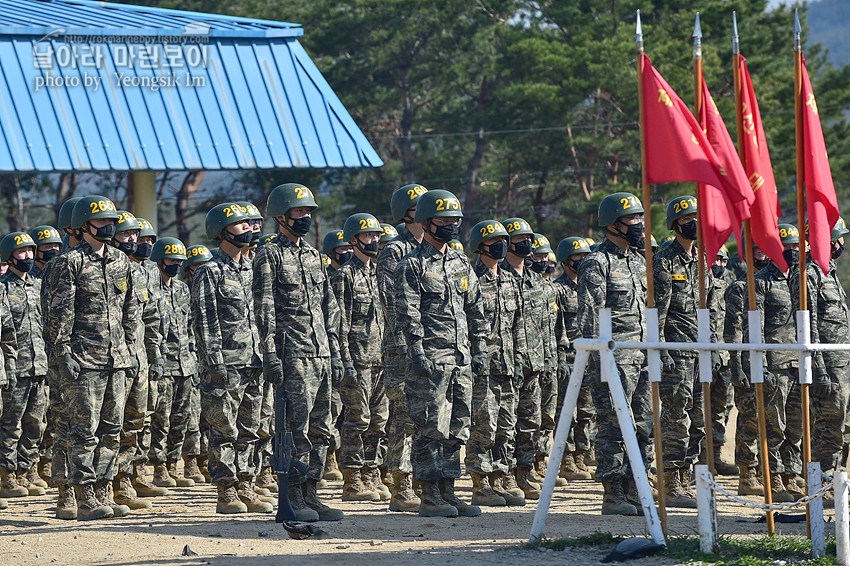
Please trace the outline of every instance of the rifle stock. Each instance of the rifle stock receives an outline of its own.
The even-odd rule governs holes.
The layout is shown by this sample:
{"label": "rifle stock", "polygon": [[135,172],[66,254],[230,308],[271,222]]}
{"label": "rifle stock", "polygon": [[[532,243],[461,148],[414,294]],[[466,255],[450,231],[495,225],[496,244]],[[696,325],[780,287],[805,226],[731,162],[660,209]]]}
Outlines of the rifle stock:
{"label": "rifle stock", "polygon": [[282,392],[275,396],[275,432],[273,465],[278,481],[278,508],[275,520],[278,523],[295,520],[296,516],[289,500],[288,490],[289,482],[289,472],[293,467],[305,475],[309,467],[293,457],[294,445],[292,434],[287,428],[286,417],[286,398]]}

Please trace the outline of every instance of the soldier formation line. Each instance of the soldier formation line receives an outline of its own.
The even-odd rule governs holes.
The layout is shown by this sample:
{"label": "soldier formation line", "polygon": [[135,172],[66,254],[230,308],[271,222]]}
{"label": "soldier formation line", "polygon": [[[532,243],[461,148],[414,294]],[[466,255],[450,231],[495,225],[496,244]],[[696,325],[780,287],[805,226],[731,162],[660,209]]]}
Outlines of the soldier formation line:
{"label": "soldier formation line", "polygon": [[[709,262],[696,256],[697,199],[685,195],[668,202],[667,235],[655,249],[653,274],[646,273],[643,206],[635,195],[615,192],[599,204],[600,244],[576,235],[562,239],[555,249],[522,218],[482,221],[471,228],[468,251],[478,259],[472,264],[457,239],[464,212],[455,194],[411,184],[394,191],[390,202],[394,227],[365,212],[351,215],[341,229],[325,235],[322,253],[304,241],[317,205],[309,187],[284,183],[269,194],[264,215],[250,202],[221,203],[206,214],[205,234],[220,245],[216,250],[157,235],[152,225],[99,195],[72,199],[62,205],[57,224],[5,235],[0,242],[0,386],[0,509],[12,498],[45,496],[47,487],[57,487],[56,518],[71,520],[106,519],[150,507],[171,488],[215,484],[217,514],[273,513],[278,485],[274,469],[275,405],[286,401],[286,422],[300,466],[289,470],[288,497],[298,521],[335,521],[344,515],[319,497],[318,485],[342,480],[341,499],[429,517],[477,516],[487,506],[520,506],[538,498],[547,464],[560,466],[559,482],[596,480],[605,487],[601,514],[636,515],[642,510],[629,465],[645,466],[652,482],[664,482],[667,507],[696,508],[691,469],[706,459],[706,442],[712,443],[717,474],[738,476],[739,495],[765,495],[758,467],[768,465],[773,502],[788,502],[803,497],[800,394],[796,353],[772,351],[764,355],[768,462],[759,462],[756,400],[749,379],[749,358],[737,352],[712,351],[711,415],[703,415],[696,352],[662,351],[661,431],[653,431],[652,405],[644,352],[616,350],[617,369],[633,414],[643,461],[629,463],[598,357],[590,357],[563,462],[546,462],[574,358],[573,339],[598,337],[598,309],[611,308],[615,341],[646,341],[647,275],[653,278],[661,341],[697,342],[698,261],[705,261],[713,341],[741,342],[747,334],[745,261],[722,250]],[[795,312],[802,307],[810,312],[812,342],[848,343],[847,298],[834,270],[848,232],[841,219],[832,231],[832,256],[828,273],[807,261],[808,306],[799,305],[797,257],[806,247],[794,225],[778,225],[788,273],[754,248],[755,292],[766,343],[796,343]],[[846,466],[849,444],[850,353],[813,353],[812,454],[828,474]],[[731,407],[738,409],[734,465],[720,459]],[[454,485],[465,471],[473,481],[471,502],[462,499]],[[663,470],[652,470],[653,433],[662,437]],[[264,216],[275,226],[272,234],[262,235]]]}

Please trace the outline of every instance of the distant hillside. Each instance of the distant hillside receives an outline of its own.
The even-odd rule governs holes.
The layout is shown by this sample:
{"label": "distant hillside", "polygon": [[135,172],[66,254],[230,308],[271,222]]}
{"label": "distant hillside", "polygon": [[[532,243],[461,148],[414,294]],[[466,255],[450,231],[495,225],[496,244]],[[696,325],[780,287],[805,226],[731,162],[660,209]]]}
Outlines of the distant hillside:
{"label": "distant hillside", "polygon": [[821,0],[809,4],[808,11],[808,23],[811,29],[810,40],[820,43],[829,50],[829,56],[832,63],[838,66],[850,63],[850,11],[847,0]]}

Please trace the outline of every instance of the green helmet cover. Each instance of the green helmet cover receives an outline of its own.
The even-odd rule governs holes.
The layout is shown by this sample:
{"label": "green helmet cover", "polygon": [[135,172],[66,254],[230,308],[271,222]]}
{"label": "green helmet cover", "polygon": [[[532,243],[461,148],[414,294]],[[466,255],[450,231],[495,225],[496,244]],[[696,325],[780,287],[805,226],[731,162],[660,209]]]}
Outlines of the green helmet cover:
{"label": "green helmet cover", "polygon": [[538,233],[533,233],[533,242],[534,254],[554,253],[550,243],[547,237],[543,235]]}
{"label": "green helmet cover", "polygon": [[66,228],[71,228],[71,224],[73,211],[75,204],[83,197],[74,197],[69,199],[63,203],[58,214],[57,223],[60,230],[64,230]]}
{"label": "green helmet cover", "polygon": [[172,237],[163,237],[155,242],[151,251],[150,260],[154,262],[164,259],[186,260],[187,256],[186,249],[183,243],[179,239]]}
{"label": "green helmet cover", "polygon": [[344,239],[344,234],[343,230],[332,230],[325,235],[323,239],[322,249],[322,253],[329,254],[338,247],[346,246],[350,245],[347,240]]}
{"label": "green helmet cover", "polygon": [[633,194],[626,192],[619,192],[606,196],[600,203],[598,213],[598,225],[601,227],[606,227],[614,224],[620,217],[645,212],[640,200]]}
{"label": "green helmet cover", "polygon": [[266,212],[267,216],[271,217],[284,216],[293,208],[306,207],[314,209],[318,208],[312,191],[304,185],[297,183],[287,183],[278,186],[271,191],[268,198]]}
{"label": "green helmet cover", "polygon": [[496,237],[500,237],[509,238],[509,235],[502,223],[496,220],[491,219],[482,221],[473,226],[470,231],[469,242],[469,246],[472,253],[478,253],[481,243],[485,240]]}
{"label": "green helmet cover", "polygon": [[36,245],[51,244],[51,243],[62,244],[61,236],[58,230],[52,226],[46,225],[40,225],[32,229],[29,233],[30,237],[35,241]]}
{"label": "green helmet cover", "polygon": [[121,210],[123,211],[118,211],[118,220],[115,233],[132,230],[141,230],[141,226],[135,216],[130,212]]}
{"label": "green helmet cover", "polygon": [[556,258],[557,262],[560,263],[568,259],[570,256],[581,253],[590,253],[591,250],[587,243],[586,239],[579,237],[567,237],[559,242],[557,247]]}
{"label": "green helmet cover", "polygon": [[510,237],[521,235],[529,235],[534,237],[534,233],[528,222],[523,219],[518,217],[505,219],[502,223]]}
{"label": "green helmet cover", "polygon": [[402,222],[407,210],[417,204],[420,196],[428,191],[424,186],[417,184],[408,184],[396,190],[392,195],[390,204],[392,217],[395,222]]}
{"label": "green helmet cover", "polygon": [[212,260],[213,257],[209,249],[203,245],[192,245],[186,249],[186,261],[184,264],[184,268],[195,264],[204,263]]}
{"label": "green helmet cover", "polygon": [[791,224],[781,223],[778,226],[781,243],[784,245],[799,244],[799,233],[798,228]]}
{"label": "green helmet cover", "polygon": [[423,223],[432,218],[441,217],[450,217],[457,218],[463,216],[459,199],[451,192],[444,190],[432,190],[426,192],[420,196],[416,204],[416,209],[414,221],[417,223]]}
{"label": "green helmet cover", "polygon": [[81,198],[74,206],[71,218],[71,228],[80,228],[88,221],[100,219],[105,219],[118,220],[118,213],[114,204],[109,198],[99,195],[89,195]]}
{"label": "green helmet cover", "polygon": [[398,232],[396,228],[390,224],[385,223],[381,223],[382,233],[379,243],[384,243],[388,242],[392,240],[398,236]]}
{"label": "green helmet cover", "polygon": [[678,219],[691,214],[697,213],[697,199],[692,196],[684,195],[671,200],[668,204],[666,210],[666,224],[668,229],[672,230],[673,223]]}
{"label": "green helmet cover", "polygon": [[11,257],[12,253],[16,250],[27,247],[31,247],[35,249],[37,246],[32,237],[27,232],[13,232],[4,236],[0,242],[0,262],[7,262]]}
{"label": "green helmet cover", "polygon": [[215,240],[219,238],[225,227],[238,222],[248,221],[249,217],[242,207],[235,203],[230,202],[217,205],[208,212],[205,221],[205,232],[208,238]]}
{"label": "green helmet cover", "polygon": [[374,233],[382,233],[381,223],[372,215],[367,213],[357,213],[347,218],[343,227],[343,240],[349,242],[360,234],[373,232]]}

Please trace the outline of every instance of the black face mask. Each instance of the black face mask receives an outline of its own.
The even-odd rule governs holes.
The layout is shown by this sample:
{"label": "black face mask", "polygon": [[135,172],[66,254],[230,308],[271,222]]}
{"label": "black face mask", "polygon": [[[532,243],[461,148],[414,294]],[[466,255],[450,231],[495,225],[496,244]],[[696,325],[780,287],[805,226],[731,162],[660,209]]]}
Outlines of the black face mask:
{"label": "black face mask", "polygon": [[530,267],[534,271],[538,273],[544,273],[548,266],[548,260],[544,259],[539,261],[533,261]]}
{"label": "black face mask", "polygon": [[431,233],[432,236],[439,241],[446,243],[450,242],[452,240],[457,238],[459,234],[459,225],[455,224],[451,224],[443,226],[432,224],[434,229]]}
{"label": "black face mask", "polygon": [[755,259],[754,257],[753,263],[754,267],[759,270],[760,270],[767,266],[770,262],[769,258],[765,257],[764,259]]}
{"label": "black face mask", "polygon": [[61,252],[57,249],[48,250],[39,252],[40,256],[40,261],[46,263],[58,256]]}
{"label": "black face mask", "polygon": [[[835,242],[832,248],[832,255],[833,259],[837,259],[842,256],[843,252],[844,252],[845,246],[842,244]],[[836,246],[835,244],[837,244],[837,248]]]}
{"label": "black face mask", "polygon": [[291,225],[287,225],[288,229],[294,234],[298,236],[303,236],[308,233],[311,227],[311,222],[312,220],[310,216],[306,216],[297,219],[293,219]]}
{"label": "black face mask", "polygon": [[249,231],[237,235],[233,234],[226,229],[224,230],[225,240],[237,247],[245,247],[251,244],[252,240],[252,236],[253,232]]}
{"label": "black face mask", "polygon": [[567,262],[567,266],[571,269],[577,273],[578,273],[580,267],[582,263],[584,258],[574,260],[570,258]]}
{"label": "black face mask", "polygon": [[640,222],[631,225],[627,225],[618,220],[620,224],[626,227],[626,233],[624,234],[617,232],[618,235],[626,240],[629,245],[643,250],[644,244],[644,223]]}
{"label": "black face mask", "polygon": [[789,268],[790,268],[799,263],[799,254],[798,250],[791,249],[787,249],[783,251],[783,256],[787,263]]}
{"label": "black face mask", "polygon": [[712,265],[711,268],[712,275],[716,278],[720,279],[723,275],[726,267],[719,265]]}
{"label": "black face mask", "polygon": [[555,269],[555,266],[549,265],[547,264],[545,271],[546,274],[550,274],[554,273]]}
{"label": "black face mask", "polygon": [[152,244],[148,243],[141,243],[136,245],[138,246],[134,254],[133,252],[133,257],[142,260],[146,259],[151,256],[152,248]]}
{"label": "black face mask", "polygon": [[483,253],[494,259],[501,260],[505,258],[507,254],[508,250],[507,242],[504,240],[500,240],[487,246],[487,251]]}
{"label": "black face mask", "polygon": [[258,231],[256,232],[252,231],[251,234],[252,234],[251,239],[252,243],[254,243],[258,242],[262,234]]}
{"label": "black face mask", "polygon": [[354,253],[350,251],[349,252],[339,253],[336,254],[336,260],[339,265],[343,265],[350,260]]}
{"label": "black face mask", "polygon": [[361,243],[359,247],[362,253],[368,256],[373,257],[377,257],[379,250],[379,242],[376,242],[368,244],[363,244]]}
{"label": "black face mask", "polygon": [[121,251],[127,255],[131,256],[135,254],[138,248],[138,244],[135,242],[116,242],[116,247]]}
{"label": "black face mask", "polygon": [[511,250],[513,254],[519,257],[527,257],[533,253],[533,243],[531,239],[527,239],[511,244]]}
{"label": "black face mask", "polygon": [[106,242],[112,240],[116,233],[116,224],[114,222],[96,229],[93,225],[89,224],[89,232],[97,241]]}
{"label": "black face mask", "polygon": [[697,222],[693,220],[678,226],[678,233],[683,237],[689,240],[693,241],[697,239]]}
{"label": "black face mask", "polygon": [[19,259],[11,258],[7,261],[10,265],[19,271],[26,273],[32,270],[35,262],[33,258],[25,259]]}
{"label": "black face mask", "polygon": [[174,264],[170,265],[162,265],[161,268],[163,273],[171,277],[175,277],[179,272],[181,264]]}

